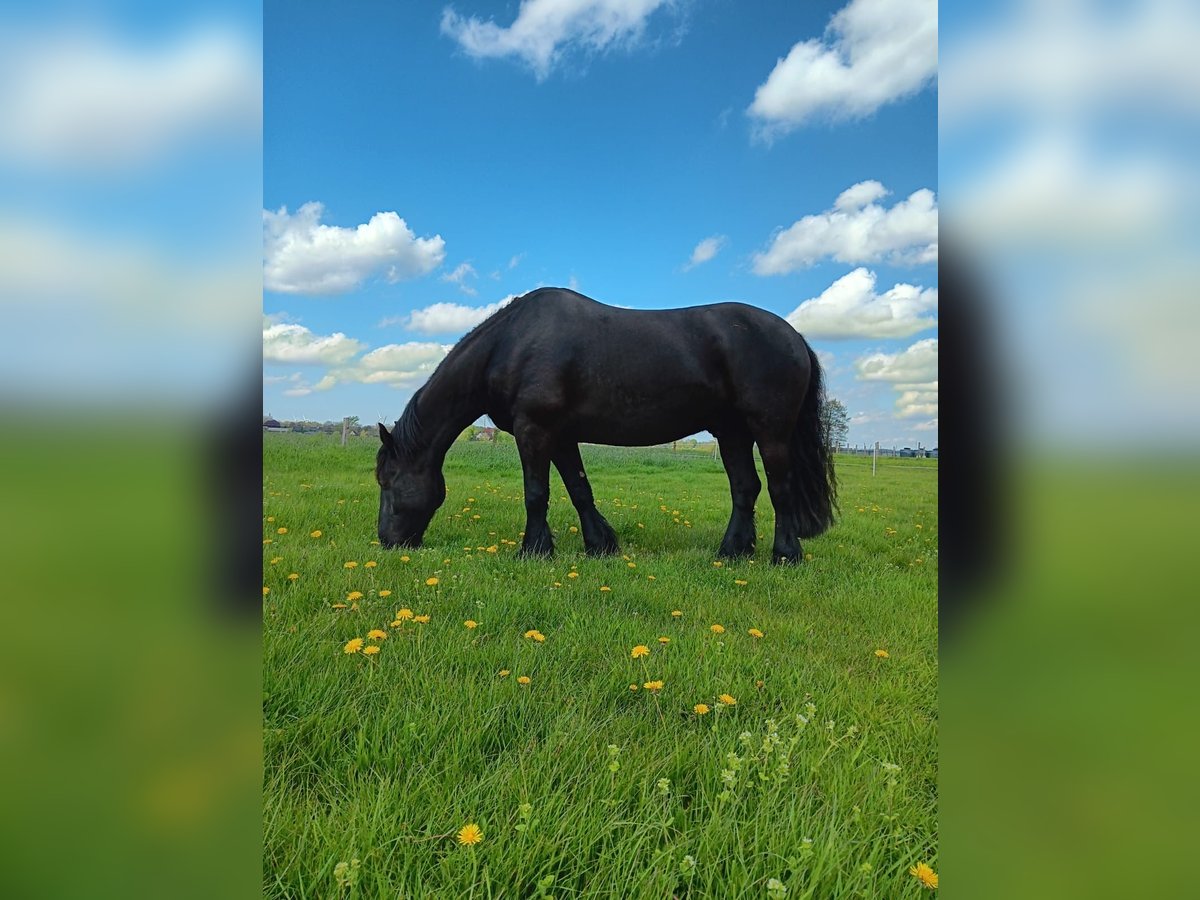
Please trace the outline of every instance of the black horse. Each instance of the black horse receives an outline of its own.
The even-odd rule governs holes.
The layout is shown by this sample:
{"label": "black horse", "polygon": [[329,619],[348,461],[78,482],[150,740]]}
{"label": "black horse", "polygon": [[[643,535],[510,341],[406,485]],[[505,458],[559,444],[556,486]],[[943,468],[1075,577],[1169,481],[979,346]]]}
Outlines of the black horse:
{"label": "black horse", "polygon": [[380,423],[376,475],[381,491],[378,533],[382,546],[417,546],[446,493],[442,467],[446,452],[463,429],[484,414],[516,439],[523,470],[527,522],[522,549],[523,555],[550,555],[554,544],[547,520],[550,463],[554,463],[578,512],[587,552],[598,555],[618,552],[617,534],[596,508],[578,448],[579,442],[640,446],[667,443],[706,429],[717,437],[731,489],[733,512],[719,552],[728,558],[753,554],[755,548],[754,505],[761,488],[751,448],[759,446],[776,515],[773,562],[801,561],[800,539],[819,535],[832,524],[836,486],[824,417],[822,376],[816,354],[790,325],[772,313],[739,303],[650,311],[613,308],[566,289],[542,288],[515,299],[464,336],[412,398],[391,433]]}

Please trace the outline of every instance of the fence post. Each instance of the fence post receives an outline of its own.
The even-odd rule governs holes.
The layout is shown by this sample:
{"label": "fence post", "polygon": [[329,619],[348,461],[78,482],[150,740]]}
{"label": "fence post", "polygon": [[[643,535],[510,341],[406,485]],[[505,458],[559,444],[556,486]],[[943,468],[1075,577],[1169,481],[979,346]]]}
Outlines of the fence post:
{"label": "fence post", "polygon": [[346,446],[347,440],[349,421],[349,417],[344,417],[342,425],[341,442],[341,446]]}
{"label": "fence post", "polygon": [[876,471],[877,460],[879,448],[879,443],[877,440],[874,445],[872,457],[872,474],[874,478]]}

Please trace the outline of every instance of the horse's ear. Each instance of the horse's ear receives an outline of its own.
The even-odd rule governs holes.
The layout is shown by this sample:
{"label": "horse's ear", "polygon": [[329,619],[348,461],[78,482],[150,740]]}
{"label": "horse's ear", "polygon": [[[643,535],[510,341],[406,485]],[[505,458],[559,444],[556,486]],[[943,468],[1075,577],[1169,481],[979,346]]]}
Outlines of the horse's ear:
{"label": "horse's ear", "polygon": [[379,423],[378,426],[380,439],[384,447],[390,449],[394,449],[394,446],[391,434],[387,430],[383,423]]}

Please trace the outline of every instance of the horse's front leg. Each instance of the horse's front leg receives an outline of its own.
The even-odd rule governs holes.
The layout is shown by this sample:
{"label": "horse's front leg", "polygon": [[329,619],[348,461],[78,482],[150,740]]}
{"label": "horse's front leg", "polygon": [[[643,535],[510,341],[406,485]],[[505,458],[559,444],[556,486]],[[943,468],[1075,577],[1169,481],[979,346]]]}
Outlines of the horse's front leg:
{"label": "horse's front leg", "polygon": [[543,428],[527,424],[513,429],[523,468],[524,496],[527,520],[521,551],[521,556],[546,556],[553,553],[553,539],[547,520],[549,496],[549,469],[553,442],[550,434]]}
{"label": "horse's front leg", "polygon": [[559,444],[553,455],[553,462],[580,517],[581,528],[587,554],[594,556],[611,555],[620,551],[616,533],[596,507],[593,492],[587,478],[577,443],[570,441]]}

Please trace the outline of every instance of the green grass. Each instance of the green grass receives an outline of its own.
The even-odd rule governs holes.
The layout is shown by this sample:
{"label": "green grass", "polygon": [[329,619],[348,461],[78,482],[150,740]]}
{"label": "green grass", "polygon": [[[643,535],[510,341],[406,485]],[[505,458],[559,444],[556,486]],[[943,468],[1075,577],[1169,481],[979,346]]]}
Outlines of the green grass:
{"label": "green grass", "polygon": [[[574,511],[555,475],[550,513],[558,554],[546,562],[516,559],[524,521],[519,465],[512,445],[456,444],[446,462],[448,496],[419,551],[384,551],[374,544],[378,494],[372,475],[375,441],[270,434],[264,442],[264,683],[264,894],[274,897],[612,897],[766,897],[769,879],[780,879],[790,897],[917,897],[923,890],[907,869],[920,860],[937,867],[937,468],[930,460],[882,460],[874,478],[867,458],[839,458],[841,520],[829,533],[804,545],[811,558],[798,569],[769,566],[772,514],[765,488],[759,502],[759,550],[755,560],[713,565],[729,511],[728,485],[719,461],[701,454],[585,447],[584,456],[600,508],[618,533],[625,557],[595,560],[585,557]],[[375,657],[343,653],[343,644],[377,627],[391,632]],[[451,835],[468,822],[479,823],[485,839],[473,848],[458,847]],[[431,617],[429,624],[389,625],[403,606]],[[332,608],[354,590],[364,593],[357,610]],[[656,694],[629,686],[660,678],[665,686]],[[630,658],[638,643],[653,648],[647,660]],[[547,636],[541,645],[522,636],[531,628]],[[715,705],[723,692],[737,699],[735,707]],[[691,711],[698,702],[714,707],[705,717]]]}

